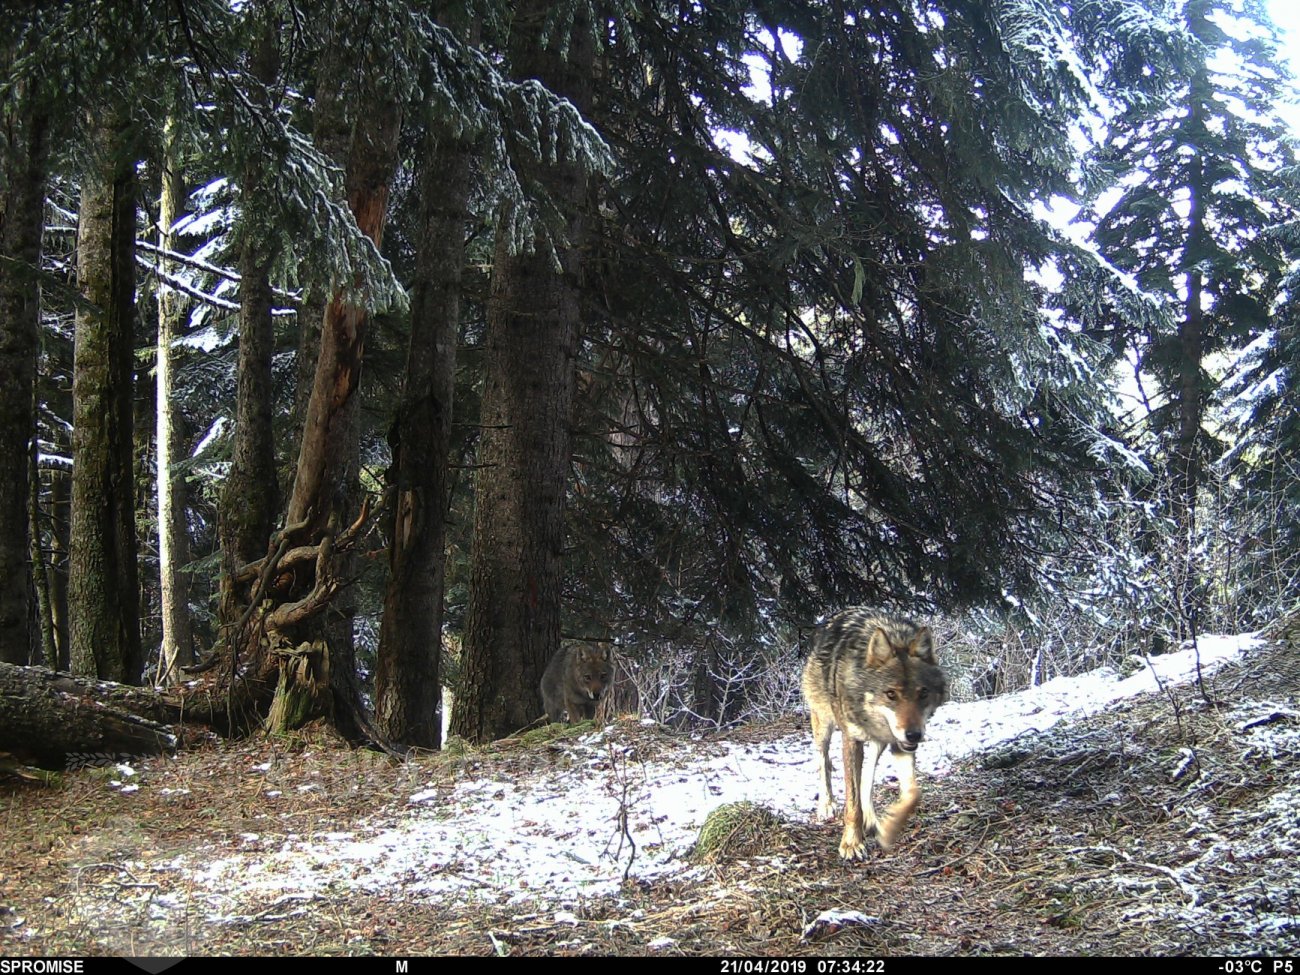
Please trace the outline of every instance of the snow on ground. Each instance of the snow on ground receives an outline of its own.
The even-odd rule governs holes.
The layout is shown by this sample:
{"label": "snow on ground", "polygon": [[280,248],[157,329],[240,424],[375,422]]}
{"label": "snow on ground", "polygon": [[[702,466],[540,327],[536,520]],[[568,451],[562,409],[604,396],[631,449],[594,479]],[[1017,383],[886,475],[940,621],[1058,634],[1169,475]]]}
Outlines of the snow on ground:
{"label": "snow on ground", "polygon": [[[790,818],[809,818],[814,811],[816,787],[809,736],[803,734],[763,743],[700,742],[664,749],[668,757],[643,761],[614,729],[603,729],[564,745],[569,758],[520,782],[502,777],[483,777],[412,793],[408,818],[396,825],[363,826],[350,832],[291,836],[273,850],[261,836],[246,836],[250,851],[206,863],[194,856],[174,865],[188,872],[195,887],[207,889],[218,916],[240,909],[241,898],[250,893],[305,894],[340,886],[428,897],[460,896],[494,902],[548,902],[557,907],[616,892],[630,860],[630,879],[683,875],[692,869],[686,857],[707,815],[721,804],[742,800],[759,802]],[[1054,679],[1038,687],[992,700],[945,704],[931,722],[918,756],[924,776],[942,775],[959,758],[1067,719],[1078,719],[1120,699],[1157,690],[1157,679],[1169,685],[1194,679],[1198,665],[1208,674],[1255,643],[1254,636],[1201,638],[1198,655],[1190,649],[1152,659],[1141,671],[1125,679],[1109,668],[1076,677]],[[1218,849],[1209,838],[1206,859]],[[618,824],[626,809],[627,833]]]}
{"label": "snow on ground", "polygon": [[[1300,926],[1300,890],[1296,882],[1296,865],[1300,860],[1300,771],[1293,759],[1300,750],[1300,714],[1288,705],[1266,700],[1251,700],[1237,706],[1226,717],[1241,751],[1239,773],[1243,779],[1265,777],[1281,785],[1262,806],[1235,810],[1217,820],[1204,803],[1192,803],[1186,810],[1186,854],[1177,868],[1163,868],[1179,888],[1183,901],[1169,908],[1155,899],[1130,913],[1136,919],[1173,915],[1192,930],[1231,928],[1239,932],[1238,950],[1268,954],[1294,953]],[[1140,891],[1149,888],[1152,878],[1149,866],[1115,878],[1118,886]]]}

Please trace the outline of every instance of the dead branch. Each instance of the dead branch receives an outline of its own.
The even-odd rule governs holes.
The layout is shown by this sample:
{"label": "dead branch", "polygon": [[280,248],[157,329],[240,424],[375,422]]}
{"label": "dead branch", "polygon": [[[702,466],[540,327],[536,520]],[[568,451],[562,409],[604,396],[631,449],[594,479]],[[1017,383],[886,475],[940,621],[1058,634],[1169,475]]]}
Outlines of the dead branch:
{"label": "dead branch", "polygon": [[330,524],[318,545],[315,579],[312,590],[300,600],[277,607],[266,618],[267,629],[281,630],[314,616],[325,608],[339,589],[340,583],[332,571],[331,563],[336,517],[331,517]]}
{"label": "dead branch", "polygon": [[[309,521],[305,521],[286,528],[276,536],[281,539],[278,550],[265,558],[246,564],[237,570],[234,577],[236,583],[247,583],[256,578],[258,582],[250,602],[253,606],[259,602],[270,580],[278,570],[291,568],[318,559],[320,543],[287,547],[288,537],[305,527]],[[334,552],[348,551],[355,543],[371,514],[371,503],[368,495],[363,501],[358,518],[333,542]]]}

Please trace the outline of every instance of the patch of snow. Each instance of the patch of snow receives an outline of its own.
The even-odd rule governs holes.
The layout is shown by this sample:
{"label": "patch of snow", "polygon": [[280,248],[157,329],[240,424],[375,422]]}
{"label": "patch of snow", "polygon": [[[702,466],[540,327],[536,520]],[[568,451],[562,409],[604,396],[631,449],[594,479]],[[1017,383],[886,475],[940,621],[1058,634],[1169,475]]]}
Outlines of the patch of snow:
{"label": "patch of snow", "polygon": [[822,912],[804,928],[802,936],[805,941],[813,940],[831,935],[846,927],[853,926],[869,927],[881,923],[881,918],[850,910],[827,910]]}
{"label": "patch of snow", "polygon": [[[243,896],[256,893],[312,893],[339,884],[381,893],[438,898],[451,894],[497,903],[549,902],[556,909],[618,891],[625,874],[642,881],[669,876],[687,880],[697,871],[686,858],[708,813],[725,803],[751,799],[793,819],[812,817],[817,789],[808,734],[757,743],[703,742],[667,747],[663,758],[642,760],[613,727],[595,731],[564,746],[565,759],[543,775],[517,780],[506,773],[462,781],[450,789],[422,788],[409,796],[410,812],[397,824],[376,824],[348,832],[289,835],[280,846],[244,851],[208,863],[193,855],[172,865],[189,872],[196,889],[206,889],[212,910],[223,915],[235,911]],[[1107,668],[1086,675],[1054,679],[1032,689],[991,700],[944,705],[931,722],[918,757],[926,775],[942,775],[959,759],[1021,735],[1095,712],[1116,701],[1156,690],[1159,683],[1180,684],[1238,657],[1257,640],[1254,636],[1202,638],[1199,647],[1150,659],[1142,670],[1126,678]],[[1243,747],[1263,749],[1272,725],[1243,732]],[[1300,828],[1274,833],[1270,842],[1300,851]]]}
{"label": "patch of snow", "polygon": [[1300,752],[1300,715],[1290,706],[1267,701],[1251,701],[1232,709],[1226,723],[1238,737],[1242,749],[1240,775],[1245,779],[1267,778],[1281,785],[1263,803],[1215,811],[1203,803],[1186,807],[1182,814],[1190,821],[1184,835],[1188,837],[1187,857],[1177,869],[1166,872],[1174,887],[1151,878],[1149,863],[1145,878],[1122,871],[1115,884],[1136,888],[1145,887],[1143,901],[1131,916],[1172,917],[1196,932],[1212,927],[1221,934],[1228,930],[1239,953],[1273,955],[1293,953],[1300,944],[1300,894],[1295,883],[1295,865],[1300,859]]}

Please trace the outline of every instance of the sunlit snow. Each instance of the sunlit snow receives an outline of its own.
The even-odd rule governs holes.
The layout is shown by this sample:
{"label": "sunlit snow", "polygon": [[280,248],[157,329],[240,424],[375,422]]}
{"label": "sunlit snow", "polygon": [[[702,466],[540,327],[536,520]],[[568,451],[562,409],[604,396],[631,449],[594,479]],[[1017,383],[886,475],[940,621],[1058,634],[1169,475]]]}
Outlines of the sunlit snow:
{"label": "sunlit snow", "polygon": [[[666,756],[644,761],[614,728],[606,728],[564,745],[569,759],[522,779],[490,776],[462,781],[453,787],[413,788],[405,821],[350,831],[291,836],[269,849],[253,842],[249,851],[207,863],[195,856],[175,865],[190,872],[195,885],[223,893],[213,909],[234,911],[243,895],[260,892],[307,893],[338,885],[413,896],[455,895],[492,902],[548,902],[557,908],[582,898],[617,893],[626,868],[634,880],[685,874],[694,869],[685,857],[708,813],[723,803],[750,799],[791,818],[808,819],[814,809],[815,787],[809,740],[802,734],[759,743],[699,742],[683,748],[665,747]],[[1152,659],[1144,669],[1124,679],[1108,667],[1082,676],[1054,679],[1035,688],[992,700],[946,704],[931,722],[919,762],[925,777],[942,776],[956,760],[1028,732],[1093,713],[1120,699],[1157,690],[1158,681],[1169,685],[1194,679],[1198,666],[1207,675],[1255,642],[1248,636],[1202,638],[1198,654],[1190,649]],[[634,851],[618,825],[621,809],[626,809]]]}

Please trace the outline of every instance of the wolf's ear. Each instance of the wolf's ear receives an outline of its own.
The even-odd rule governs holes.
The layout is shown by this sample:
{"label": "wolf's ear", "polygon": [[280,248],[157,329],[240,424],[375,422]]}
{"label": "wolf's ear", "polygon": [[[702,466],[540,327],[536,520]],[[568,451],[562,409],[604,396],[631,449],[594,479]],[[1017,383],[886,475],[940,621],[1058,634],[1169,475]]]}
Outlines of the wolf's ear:
{"label": "wolf's ear", "polygon": [[866,656],[869,665],[884,665],[896,656],[896,652],[883,628],[877,627],[873,632],[870,638]]}
{"label": "wolf's ear", "polygon": [[907,649],[909,654],[931,664],[937,663],[932,633],[928,627],[921,627],[907,644]]}

